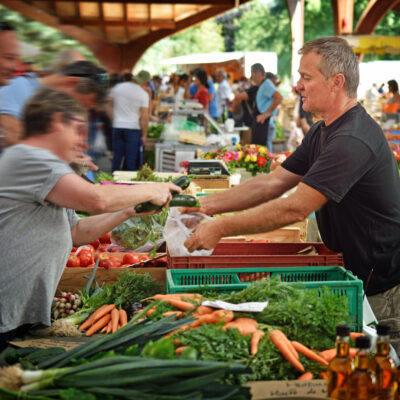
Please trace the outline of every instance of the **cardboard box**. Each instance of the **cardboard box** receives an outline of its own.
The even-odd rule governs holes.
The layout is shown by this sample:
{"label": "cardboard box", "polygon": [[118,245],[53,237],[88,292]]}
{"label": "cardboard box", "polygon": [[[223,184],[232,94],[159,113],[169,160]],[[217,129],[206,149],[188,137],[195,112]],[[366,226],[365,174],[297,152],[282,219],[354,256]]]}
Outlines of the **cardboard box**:
{"label": "cardboard box", "polygon": [[229,189],[230,187],[230,181],[229,176],[224,175],[218,176],[220,177],[201,175],[195,175],[193,179],[192,178],[192,183],[193,183],[198,186],[202,189]]}
{"label": "cardboard box", "polygon": [[325,380],[309,380],[305,381],[291,380],[285,381],[259,381],[247,382],[247,386],[251,388],[252,400],[258,400],[283,399],[287,400],[294,399],[300,400],[301,399],[305,400],[310,399],[327,399],[327,388]]}

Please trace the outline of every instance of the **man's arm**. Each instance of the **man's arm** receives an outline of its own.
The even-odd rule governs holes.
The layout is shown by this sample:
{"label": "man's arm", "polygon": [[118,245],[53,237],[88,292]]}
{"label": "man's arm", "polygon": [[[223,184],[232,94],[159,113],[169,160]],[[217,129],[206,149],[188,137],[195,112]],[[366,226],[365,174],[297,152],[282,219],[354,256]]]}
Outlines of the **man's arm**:
{"label": "man's arm", "polygon": [[213,249],[222,237],[259,233],[272,231],[279,228],[305,219],[311,212],[320,208],[328,200],[326,196],[306,184],[300,183],[295,193],[286,198],[281,198],[273,200],[240,214],[217,218],[211,221],[207,221],[199,225],[194,233],[184,244],[190,252],[199,249]]}
{"label": "man's arm", "polygon": [[8,114],[0,114],[0,126],[2,127],[4,138],[3,137],[4,143],[4,148],[18,143],[22,136],[22,121],[17,118]]}
{"label": "man's arm", "polygon": [[225,192],[209,196],[205,196],[200,199],[201,206],[200,211],[209,215],[235,211],[239,211],[254,207],[258,205],[276,198],[280,196],[287,191],[297,185],[301,178],[301,176],[292,173],[279,166],[276,170],[268,174],[258,176],[248,181]]}
{"label": "man's arm", "polygon": [[243,101],[245,101],[249,99],[248,94],[247,92],[242,92],[236,94],[232,102],[231,109],[232,112],[234,113],[242,102]]}
{"label": "man's arm", "polygon": [[272,113],[275,109],[282,101],[283,98],[281,94],[277,91],[275,91],[273,95],[273,99],[272,103],[266,112],[263,113],[257,116],[257,122],[262,123],[269,117],[270,117]]}
{"label": "man's arm", "polygon": [[142,139],[143,143],[146,141],[148,128],[149,118],[149,108],[147,107],[141,107],[139,113],[139,119],[141,130]]}

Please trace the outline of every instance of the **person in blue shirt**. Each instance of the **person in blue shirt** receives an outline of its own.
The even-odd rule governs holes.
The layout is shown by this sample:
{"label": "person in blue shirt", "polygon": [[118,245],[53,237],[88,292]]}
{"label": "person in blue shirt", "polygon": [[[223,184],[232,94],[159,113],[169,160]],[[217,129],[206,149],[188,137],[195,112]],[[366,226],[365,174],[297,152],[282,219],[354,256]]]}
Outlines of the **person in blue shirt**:
{"label": "person in blue shirt", "polygon": [[277,90],[275,86],[271,80],[266,78],[264,67],[260,63],[256,63],[251,68],[251,75],[252,79],[259,87],[256,96],[256,115],[253,122],[251,143],[266,146],[270,117],[274,111],[281,102],[283,98],[281,94]]}
{"label": "person in blue shirt", "polygon": [[[208,79],[208,86],[209,84],[208,90],[207,88],[210,97],[209,108],[209,113],[212,118],[217,119],[219,118],[219,113],[217,99],[215,87],[213,82],[212,79]],[[192,82],[189,87],[189,90],[190,98],[193,98],[196,93],[198,89],[196,85]],[[191,74],[192,78],[194,75],[194,70]]]}

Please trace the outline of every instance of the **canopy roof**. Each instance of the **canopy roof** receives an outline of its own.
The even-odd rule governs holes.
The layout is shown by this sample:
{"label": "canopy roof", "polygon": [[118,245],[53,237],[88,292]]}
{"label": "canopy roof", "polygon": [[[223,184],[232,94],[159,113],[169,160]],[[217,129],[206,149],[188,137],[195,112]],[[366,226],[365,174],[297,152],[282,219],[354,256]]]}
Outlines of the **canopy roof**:
{"label": "canopy roof", "polygon": [[105,1],[95,0],[76,1],[72,0],[0,0],[0,3],[30,18],[51,26],[80,41],[91,49],[103,64],[111,70],[120,70],[124,68],[131,68],[147,48],[157,41],[163,38],[208,19],[249,1],[249,0],[128,0],[123,1],[109,0]]}
{"label": "canopy roof", "polygon": [[365,35],[350,35],[348,36],[343,36],[353,48],[356,53],[365,54],[375,53],[376,54],[400,54],[400,36],[387,36]]}

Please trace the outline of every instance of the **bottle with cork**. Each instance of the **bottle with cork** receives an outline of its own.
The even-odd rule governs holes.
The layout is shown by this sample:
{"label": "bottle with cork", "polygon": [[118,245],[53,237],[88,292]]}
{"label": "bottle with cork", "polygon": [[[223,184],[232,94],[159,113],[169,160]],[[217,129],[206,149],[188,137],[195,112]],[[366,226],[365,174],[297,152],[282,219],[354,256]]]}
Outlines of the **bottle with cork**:
{"label": "bottle with cork", "polygon": [[388,325],[378,324],[376,328],[377,332],[376,349],[375,355],[371,361],[371,366],[375,373],[376,374],[378,390],[378,400],[395,400],[397,389],[397,369],[396,364],[392,357],[389,355],[390,349],[390,328]]}
{"label": "bottle with cork", "polygon": [[350,327],[347,325],[338,325],[336,328],[336,355],[329,364],[327,371],[327,383],[328,397],[332,399],[338,399],[342,400],[346,399],[348,377],[353,372],[352,360],[349,355]]}
{"label": "bottle with cork", "polygon": [[355,400],[378,400],[378,394],[376,377],[375,373],[371,368],[371,355],[369,350],[371,345],[369,337],[366,336],[362,337],[357,337],[356,342],[357,352],[353,371],[350,375],[348,381],[348,399]]}

